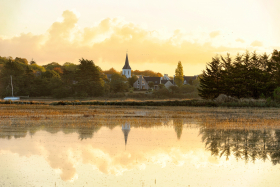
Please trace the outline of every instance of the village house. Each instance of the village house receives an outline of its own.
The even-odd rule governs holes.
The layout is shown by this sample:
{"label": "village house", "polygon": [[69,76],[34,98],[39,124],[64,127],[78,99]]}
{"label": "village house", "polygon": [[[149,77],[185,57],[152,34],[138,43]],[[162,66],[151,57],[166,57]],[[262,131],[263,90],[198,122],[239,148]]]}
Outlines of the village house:
{"label": "village house", "polygon": [[[147,76],[137,75],[138,79],[138,80],[134,82],[133,87],[140,90],[145,90],[152,89],[157,90],[159,89],[159,85],[161,84],[168,88],[171,86],[176,85],[174,80],[175,76],[173,78],[168,76],[168,74],[164,74],[164,76],[162,77],[151,77]],[[122,75],[126,76],[126,78],[130,78],[131,76],[131,68],[129,64],[128,55],[126,52],[126,56],[125,63],[122,69]],[[184,83],[182,84],[188,84],[192,81],[197,79],[197,76],[184,76]],[[110,82],[111,78],[112,74],[106,74],[107,77]],[[153,82],[153,86],[151,88],[149,85],[150,82]]]}
{"label": "village house", "polygon": [[196,76],[184,76],[184,84],[183,82],[184,85],[188,84],[192,81],[196,80],[198,76],[194,75]]}
{"label": "village house", "polygon": [[[166,73],[164,77],[151,77],[139,75],[138,79],[133,85],[134,88],[139,89],[152,89],[157,90],[159,89],[159,85],[162,84],[167,88],[175,84],[174,83],[172,79],[171,81],[167,74]],[[149,82],[153,82],[153,87],[151,87],[149,86]]]}

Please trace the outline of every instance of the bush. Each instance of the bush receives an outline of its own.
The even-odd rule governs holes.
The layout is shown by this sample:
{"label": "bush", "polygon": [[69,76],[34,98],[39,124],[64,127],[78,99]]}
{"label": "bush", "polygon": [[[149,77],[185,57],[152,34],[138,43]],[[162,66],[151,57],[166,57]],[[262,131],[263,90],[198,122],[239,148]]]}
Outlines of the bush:
{"label": "bush", "polygon": [[195,86],[189,85],[183,85],[183,87],[182,85],[180,89],[182,93],[191,93],[197,90]]}
{"label": "bush", "polygon": [[154,92],[153,92],[156,96],[163,97],[168,97],[172,94],[170,92],[167,88],[163,88],[158,90]]}
{"label": "bush", "polygon": [[169,91],[170,89],[172,93],[179,93],[180,92],[180,88],[178,86],[172,85],[174,86],[170,86],[169,89]]}
{"label": "bush", "polygon": [[278,87],[274,90],[273,94],[274,100],[278,101],[279,103],[280,99],[280,87]]}
{"label": "bush", "polygon": [[111,98],[118,98],[125,97],[125,94],[123,93],[112,93],[108,94],[108,97]]}

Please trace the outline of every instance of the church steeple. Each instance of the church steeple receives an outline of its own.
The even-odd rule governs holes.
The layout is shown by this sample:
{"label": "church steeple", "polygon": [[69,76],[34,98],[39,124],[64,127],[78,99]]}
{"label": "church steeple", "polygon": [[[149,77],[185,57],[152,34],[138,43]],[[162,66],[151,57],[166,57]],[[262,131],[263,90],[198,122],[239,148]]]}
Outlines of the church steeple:
{"label": "church steeple", "polygon": [[124,75],[128,78],[132,77],[131,76],[131,68],[129,64],[128,55],[126,52],[126,56],[125,65],[123,67],[122,71],[122,75]]}
{"label": "church steeple", "polygon": [[131,69],[130,64],[129,66],[128,54],[126,52],[126,56],[125,65],[124,64],[123,69]]}

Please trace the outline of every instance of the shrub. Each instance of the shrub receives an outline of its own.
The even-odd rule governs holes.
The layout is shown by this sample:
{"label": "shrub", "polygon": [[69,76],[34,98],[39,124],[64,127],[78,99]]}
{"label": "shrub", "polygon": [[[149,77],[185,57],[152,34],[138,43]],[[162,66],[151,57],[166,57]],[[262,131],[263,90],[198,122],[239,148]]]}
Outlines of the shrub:
{"label": "shrub", "polygon": [[184,85],[180,88],[181,92],[186,93],[191,93],[197,90],[195,86],[189,85]]}
{"label": "shrub", "polygon": [[273,94],[274,100],[278,101],[279,103],[280,99],[280,87],[278,87],[274,90]]}
{"label": "shrub", "polygon": [[163,88],[158,90],[154,92],[153,92],[156,96],[165,97],[167,97],[171,95],[170,91],[166,88]]}

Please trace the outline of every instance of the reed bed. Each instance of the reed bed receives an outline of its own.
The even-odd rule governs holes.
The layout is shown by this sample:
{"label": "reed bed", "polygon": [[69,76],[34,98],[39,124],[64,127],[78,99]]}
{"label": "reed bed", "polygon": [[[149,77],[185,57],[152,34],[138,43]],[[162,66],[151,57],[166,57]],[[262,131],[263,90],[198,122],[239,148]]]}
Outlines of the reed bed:
{"label": "reed bed", "polygon": [[175,118],[194,119],[198,121],[207,120],[207,121],[216,120],[225,120],[234,122],[239,119],[253,120],[260,119],[260,120],[267,119],[275,120],[275,122],[280,119],[280,114],[279,116],[280,109],[276,108],[229,108],[217,107],[213,108],[205,107],[186,107],[178,106],[174,107],[168,106],[112,106],[108,105],[104,106],[96,106],[78,105],[72,106],[68,105],[64,106],[44,105],[23,105],[9,104],[11,105],[0,104],[0,119],[10,118],[11,119],[23,118],[38,119],[55,119],[78,118],[93,119],[126,118],[124,119],[131,118]]}

